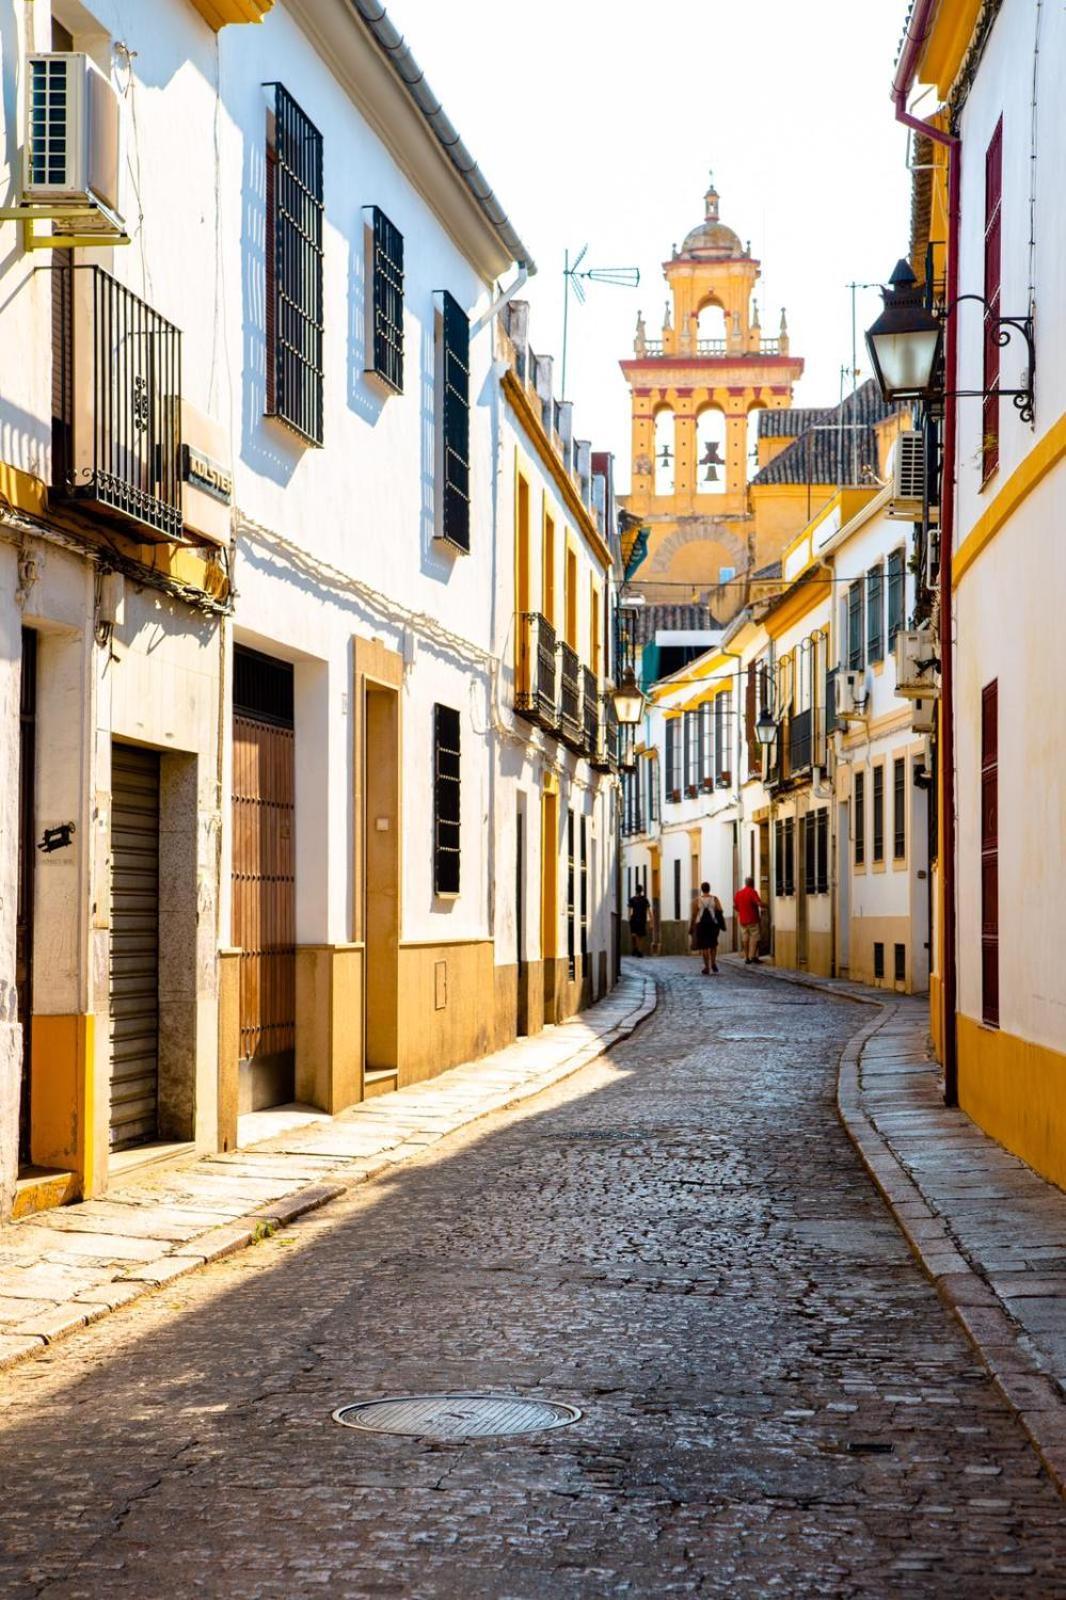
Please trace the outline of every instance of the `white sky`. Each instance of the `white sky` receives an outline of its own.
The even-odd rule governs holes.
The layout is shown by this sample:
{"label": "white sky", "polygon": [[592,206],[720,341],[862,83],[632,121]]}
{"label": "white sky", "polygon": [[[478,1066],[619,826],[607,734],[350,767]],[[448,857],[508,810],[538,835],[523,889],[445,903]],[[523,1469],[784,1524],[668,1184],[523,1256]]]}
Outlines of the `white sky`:
{"label": "white sky", "polygon": [[[533,349],[556,357],[556,384],[560,373],[563,253],[589,243],[585,266],[637,265],[642,275],[639,290],[590,285],[585,306],[571,305],[568,392],[575,405],[575,434],[615,453],[623,492],[629,472],[629,396],[617,360],[631,353],[636,311],[643,308],[650,336],[658,336],[666,294],[660,264],[701,217],[709,168],[721,196],[721,216],[763,263],[756,292],[765,335],[776,335],[781,304],[787,309],[792,351],[807,360],[796,402],[828,405],[840,397],[840,367],[851,365],[851,281],[884,280],[910,238],[906,132],[894,121],[889,91],[906,0],[574,0],[387,0],[388,9],[539,266],[528,287]],[[858,295],[859,365],[868,376],[862,333],[881,305],[875,290]]]}

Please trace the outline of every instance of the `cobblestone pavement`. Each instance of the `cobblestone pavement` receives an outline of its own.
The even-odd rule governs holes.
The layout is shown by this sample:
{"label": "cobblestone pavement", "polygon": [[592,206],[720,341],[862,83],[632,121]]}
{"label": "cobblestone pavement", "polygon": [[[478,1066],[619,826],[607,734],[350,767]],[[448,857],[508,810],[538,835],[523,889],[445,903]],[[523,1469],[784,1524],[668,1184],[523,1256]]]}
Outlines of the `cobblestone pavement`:
{"label": "cobblestone pavement", "polygon": [[[694,961],[649,962],[666,989],[658,1011],[632,1039],[535,1100],[486,1120],[240,1255],[216,1263],[0,1376],[0,1458],[4,1463],[0,1592],[6,1596],[374,1596],[503,1600],[685,1595],[1066,1596],[1066,1509],[1014,1419],[906,1248],[834,1116],[837,1054],[868,1014],[856,1005],[745,973],[701,980]],[[585,1410],[575,1427],[513,1441],[446,1444],[359,1435],[329,1420],[335,1406],[363,1396],[450,1387],[550,1395]]]}

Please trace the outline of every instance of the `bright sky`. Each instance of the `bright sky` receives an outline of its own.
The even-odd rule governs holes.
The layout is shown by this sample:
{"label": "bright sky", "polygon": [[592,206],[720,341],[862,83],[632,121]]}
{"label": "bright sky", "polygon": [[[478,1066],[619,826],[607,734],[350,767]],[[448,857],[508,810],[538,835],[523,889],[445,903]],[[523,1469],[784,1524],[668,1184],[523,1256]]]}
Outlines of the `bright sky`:
{"label": "bright sky", "polygon": [[[840,366],[851,366],[851,281],[883,280],[907,247],[910,230],[906,132],[895,122],[888,94],[906,0],[540,0],[522,6],[497,0],[387,0],[388,10],[539,265],[528,287],[533,349],[554,356],[559,384],[564,250],[589,245],[586,266],[636,265],[642,275],[638,290],[590,285],[585,306],[571,305],[568,392],[575,405],[575,434],[615,453],[623,492],[629,472],[629,398],[617,361],[630,353],[637,308],[643,308],[650,336],[658,336],[666,294],[660,264],[702,216],[708,170],[713,168],[722,216],[763,263],[757,294],[765,335],[776,335],[781,305],[787,306],[792,351],[807,361],[797,403],[830,404],[840,398]],[[861,334],[881,305],[875,290],[858,294],[859,366],[868,374]]]}

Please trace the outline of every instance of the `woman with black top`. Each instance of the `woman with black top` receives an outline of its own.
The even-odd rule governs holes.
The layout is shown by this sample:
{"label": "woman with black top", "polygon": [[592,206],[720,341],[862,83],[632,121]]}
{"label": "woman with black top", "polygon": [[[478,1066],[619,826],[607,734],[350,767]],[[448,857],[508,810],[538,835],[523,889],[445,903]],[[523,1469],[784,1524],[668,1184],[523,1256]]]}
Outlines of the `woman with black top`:
{"label": "woman with black top", "polygon": [[705,882],[701,884],[700,893],[695,899],[690,927],[690,939],[694,950],[702,955],[703,964],[702,975],[718,974],[717,951],[719,936],[725,925],[724,913],[719,899],[711,893],[709,883]]}

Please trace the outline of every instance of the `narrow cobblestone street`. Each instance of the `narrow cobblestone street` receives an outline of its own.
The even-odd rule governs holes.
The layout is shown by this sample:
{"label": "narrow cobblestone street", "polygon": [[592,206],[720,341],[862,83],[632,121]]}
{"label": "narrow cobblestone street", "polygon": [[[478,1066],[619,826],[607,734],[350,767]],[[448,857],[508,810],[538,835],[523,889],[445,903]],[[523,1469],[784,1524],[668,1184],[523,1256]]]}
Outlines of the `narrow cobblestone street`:
{"label": "narrow cobblestone street", "polygon": [[[532,1101],[488,1119],[257,1246],[181,1281],[0,1377],[5,1477],[0,1592],[18,1596],[411,1596],[524,1600],[627,1595],[1066,1595],[1066,1507],[960,1331],[917,1266],[842,1129],[833,1106],[840,1049],[868,1019],[857,1005],[732,968],[711,981],[681,959],[656,962],[660,1007],[631,1039]],[[335,1425],[332,1410],[360,1397],[451,1388],[541,1394],[582,1408],[576,1426],[521,1439],[452,1444],[367,1436]]]}

